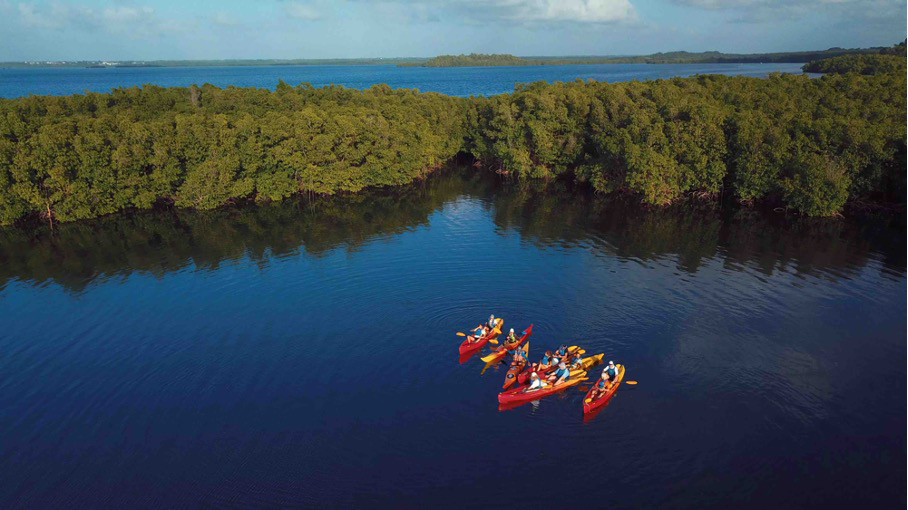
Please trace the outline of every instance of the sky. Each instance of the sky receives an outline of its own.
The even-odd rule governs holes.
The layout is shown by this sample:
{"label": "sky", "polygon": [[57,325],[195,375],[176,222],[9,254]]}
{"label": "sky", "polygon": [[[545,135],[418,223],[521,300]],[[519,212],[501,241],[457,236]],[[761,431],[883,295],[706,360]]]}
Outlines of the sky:
{"label": "sky", "polygon": [[836,47],[890,46],[906,38],[906,0],[393,0],[0,0],[0,61],[53,60],[146,60],[169,59],[418,57],[466,53],[509,53],[522,56],[563,55],[628,55],[680,50],[748,53],[822,49]]}

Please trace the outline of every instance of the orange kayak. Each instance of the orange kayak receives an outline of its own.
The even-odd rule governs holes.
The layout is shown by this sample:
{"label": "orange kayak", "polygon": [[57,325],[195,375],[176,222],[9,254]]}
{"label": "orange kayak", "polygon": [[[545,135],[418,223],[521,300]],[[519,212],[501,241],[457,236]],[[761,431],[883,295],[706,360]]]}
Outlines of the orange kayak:
{"label": "orange kayak", "polygon": [[[526,362],[521,360],[522,361],[516,363],[512,361],[505,378],[503,389],[506,389],[516,382],[518,375],[526,368],[527,364]],[[528,355],[529,347],[529,341],[520,348],[523,352],[525,358]]]}
{"label": "orange kayak", "polygon": [[584,398],[584,405],[583,403],[584,414],[590,413],[606,403],[614,394],[623,380],[625,369],[623,365],[617,364],[618,373],[615,379],[608,388],[605,393],[600,393],[595,399],[591,399],[591,395],[595,388],[598,381],[594,385],[589,391]]}
{"label": "orange kayak", "polygon": [[500,404],[507,404],[537,400],[549,395],[562,391],[579,383],[586,380],[586,371],[582,370],[570,371],[570,376],[568,380],[559,384],[546,386],[540,389],[530,390],[526,387],[520,387],[512,389],[499,393],[498,400]]}
{"label": "orange kayak", "polygon": [[506,341],[496,350],[489,355],[481,358],[484,363],[492,363],[503,358],[506,353],[515,349],[526,341],[532,333],[533,324],[531,324],[523,333],[516,343],[509,343]]}

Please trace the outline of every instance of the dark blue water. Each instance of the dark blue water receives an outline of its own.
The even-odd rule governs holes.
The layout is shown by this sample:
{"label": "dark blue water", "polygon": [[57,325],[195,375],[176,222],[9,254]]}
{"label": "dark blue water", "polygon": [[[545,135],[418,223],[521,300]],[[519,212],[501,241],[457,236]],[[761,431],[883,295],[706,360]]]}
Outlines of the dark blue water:
{"label": "dark blue water", "polygon": [[[244,209],[123,215],[46,230],[0,229],[0,508],[325,507],[544,507],[673,508],[892,508],[905,499],[906,293],[904,223],[841,220],[809,222],[751,211],[723,212],[688,204],[656,210],[595,197],[518,189],[481,177],[454,172],[396,191]],[[531,357],[564,341],[623,363],[636,386],[623,385],[608,406],[591,420],[583,420],[581,389],[501,413],[495,400],[505,374],[503,365],[486,370],[476,357],[459,364],[456,335],[492,313],[519,330],[534,322]]]}
{"label": "dark blue water", "polygon": [[69,95],[88,91],[105,93],[114,88],[152,84],[162,86],[185,86],[208,83],[221,87],[234,86],[274,89],[280,79],[294,85],[306,81],[317,87],[333,84],[362,89],[381,83],[397,88],[411,88],[457,96],[490,95],[512,92],[516,83],[586,80],[590,79],[609,82],[659,79],[700,74],[719,74],[763,77],[773,72],[801,74],[801,64],[774,63],[770,64],[676,64],[666,65],[630,64],[502,67],[438,68],[404,67],[371,65],[340,66],[187,67],[161,68],[122,68],[100,69],[90,68],[0,69],[0,97],[9,98],[31,95]]}

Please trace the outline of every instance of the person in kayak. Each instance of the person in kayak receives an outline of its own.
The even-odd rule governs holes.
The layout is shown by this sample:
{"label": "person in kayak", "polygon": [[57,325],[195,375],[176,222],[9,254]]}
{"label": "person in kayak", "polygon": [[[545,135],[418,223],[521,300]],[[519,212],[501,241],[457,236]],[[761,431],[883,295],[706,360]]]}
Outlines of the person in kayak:
{"label": "person in kayak", "polygon": [[471,343],[474,343],[478,341],[487,334],[487,329],[484,325],[480,324],[480,325],[473,329],[474,335],[471,340]]}
{"label": "person in kayak", "polygon": [[594,386],[590,398],[594,399],[608,391],[611,387],[617,375],[617,369],[615,366],[613,361],[609,361],[609,365],[602,370],[601,377]]}
{"label": "person in kayak", "polygon": [[599,395],[603,394],[610,388],[611,384],[609,381],[608,368],[604,368],[601,374],[601,377],[594,385],[592,390],[590,394],[590,399],[595,400]]}
{"label": "person in kayak", "polygon": [[564,382],[568,380],[570,375],[570,371],[567,367],[566,363],[562,361],[559,365],[559,368],[550,376],[546,379],[553,385],[556,385]]}
{"label": "person in kayak", "polygon": [[579,349],[578,349],[573,353],[570,365],[571,369],[579,369],[583,367],[583,359]]}
{"label": "person in kayak", "polygon": [[487,325],[490,330],[495,328],[497,324],[497,318],[496,320],[493,314],[491,314]]}
{"label": "person in kayak", "polygon": [[514,364],[524,364],[528,362],[527,355],[522,349],[518,349],[514,352],[513,361]]}
{"label": "person in kayak", "polygon": [[617,378],[618,370],[614,362],[615,361],[610,360],[608,366],[602,371],[607,373],[609,377],[609,381],[613,381]]}
{"label": "person in kayak", "polygon": [[506,340],[506,344],[513,344],[519,342],[519,340],[517,337],[513,328],[511,328],[507,338]]}
{"label": "person in kayak", "polygon": [[530,376],[530,381],[529,385],[525,391],[532,391],[544,388],[545,384],[544,382],[534,370]]}
{"label": "person in kayak", "polygon": [[537,365],[537,369],[546,369],[550,368],[553,364],[553,355],[551,351],[546,351],[544,356]]}

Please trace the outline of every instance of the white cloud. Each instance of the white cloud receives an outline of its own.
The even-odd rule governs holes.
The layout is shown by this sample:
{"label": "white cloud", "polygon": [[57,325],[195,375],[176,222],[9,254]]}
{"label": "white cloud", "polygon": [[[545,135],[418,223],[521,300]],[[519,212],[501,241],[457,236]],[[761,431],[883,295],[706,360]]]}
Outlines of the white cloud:
{"label": "white cloud", "polygon": [[212,16],[211,21],[216,25],[224,27],[234,27],[240,24],[236,19],[223,11],[218,11]]}
{"label": "white cloud", "polygon": [[635,10],[628,0],[500,0],[489,3],[498,4],[511,13],[505,16],[520,21],[561,21],[589,23],[614,22],[632,20],[635,16]]}
{"label": "white cloud", "polygon": [[[351,0],[374,5],[385,12],[402,12],[407,11],[420,13],[420,18],[427,20],[437,20],[460,19],[475,24],[482,24],[500,22],[523,23],[612,23],[637,20],[637,14],[630,0]],[[390,8],[397,5],[397,9]]]}
{"label": "white cloud", "polygon": [[107,8],[102,11],[101,17],[105,22],[112,23],[122,23],[138,21],[144,19],[154,18],[154,10],[149,7],[137,7],[119,6],[117,7]]}
{"label": "white cloud", "polygon": [[146,6],[134,6],[130,4],[121,4],[99,9],[74,4],[70,2],[56,2],[34,4],[18,3],[16,11],[20,25],[28,28],[54,30],[80,29],[91,33],[102,31],[112,33],[125,34],[130,37],[137,38],[162,36],[164,33],[184,30],[189,27],[186,23],[173,20],[165,20],[158,17],[153,8]]}
{"label": "white cloud", "polygon": [[817,16],[829,15],[842,19],[851,20],[855,23],[865,23],[896,18],[904,18],[905,8],[905,0],[672,0],[675,4],[718,12],[728,13],[730,22],[750,23],[778,22]]}
{"label": "white cloud", "polygon": [[320,13],[312,5],[301,2],[287,2],[285,6],[285,11],[287,15],[294,19],[306,21],[312,21],[320,19],[321,17]]}

